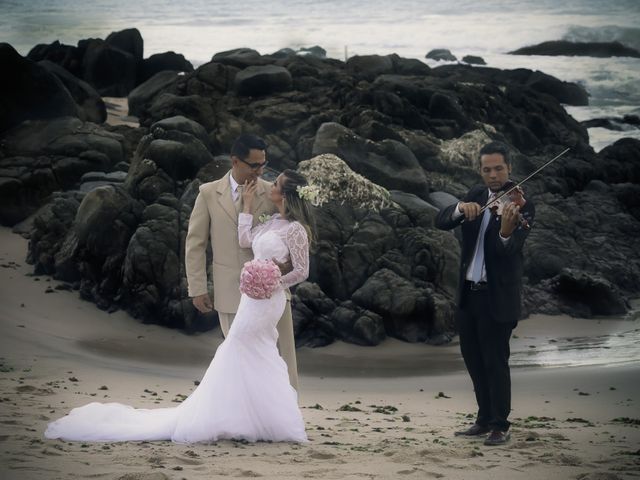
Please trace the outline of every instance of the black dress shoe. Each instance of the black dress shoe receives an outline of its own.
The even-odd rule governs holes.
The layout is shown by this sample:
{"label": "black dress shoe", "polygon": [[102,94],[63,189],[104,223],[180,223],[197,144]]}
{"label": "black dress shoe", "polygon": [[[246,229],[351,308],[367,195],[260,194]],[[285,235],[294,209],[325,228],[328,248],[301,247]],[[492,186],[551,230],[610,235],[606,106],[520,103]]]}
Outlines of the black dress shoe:
{"label": "black dress shoe", "polygon": [[484,445],[492,446],[505,444],[509,441],[510,437],[510,433],[508,431],[504,431],[492,430],[485,440]]}
{"label": "black dress shoe", "polygon": [[480,425],[476,423],[469,428],[468,429],[454,432],[454,436],[462,436],[473,437],[483,435],[490,431],[489,427]]}

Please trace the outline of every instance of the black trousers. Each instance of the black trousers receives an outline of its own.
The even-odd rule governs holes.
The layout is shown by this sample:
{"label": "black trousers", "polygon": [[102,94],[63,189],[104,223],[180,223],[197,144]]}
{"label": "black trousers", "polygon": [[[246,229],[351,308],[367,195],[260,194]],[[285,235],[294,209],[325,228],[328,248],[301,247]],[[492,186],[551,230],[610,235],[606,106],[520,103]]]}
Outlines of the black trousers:
{"label": "black trousers", "polygon": [[465,296],[464,307],[458,310],[458,325],[461,351],[465,364],[473,383],[478,409],[476,424],[487,426],[493,430],[508,431],[510,424],[507,419],[511,409],[511,384],[509,363],[510,349],[509,342],[514,325],[495,322],[490,314],[491,310],[487,291],[471,291],[466,289],[461,293]]}

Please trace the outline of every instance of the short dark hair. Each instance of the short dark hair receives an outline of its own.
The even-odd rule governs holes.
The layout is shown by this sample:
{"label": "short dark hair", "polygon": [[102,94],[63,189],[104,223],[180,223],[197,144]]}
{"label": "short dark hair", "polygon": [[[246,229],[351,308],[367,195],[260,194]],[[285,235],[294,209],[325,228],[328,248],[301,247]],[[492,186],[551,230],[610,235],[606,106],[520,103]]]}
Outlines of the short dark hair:
{"label": "short dark hair", "polygon": [[497,141],[492,141],[481,148],[479,153],[478,162],[481,167],[481,158],[483,155],[498,154],[502,155],[506,164],[510,166],[510,154],[509,147],[505,143]]}
{"label": "short dark hair", "polygon": [[231,156],[235,156],[242,160],[248,158],[252,149],[261,150],[266,150],[267,146],[265,141],[261,138],[255,135],[246,133],[240,135],[234,142],[231,149]]}

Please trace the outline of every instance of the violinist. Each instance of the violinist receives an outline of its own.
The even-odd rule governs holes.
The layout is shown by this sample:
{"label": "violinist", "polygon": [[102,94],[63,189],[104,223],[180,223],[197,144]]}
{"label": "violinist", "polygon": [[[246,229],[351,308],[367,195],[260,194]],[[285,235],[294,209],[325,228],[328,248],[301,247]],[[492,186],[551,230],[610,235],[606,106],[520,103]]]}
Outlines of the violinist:
{"label": "violinist", "polygon": [[[533,203],[524,197],[521,190],[508,201],[506,195],[496,201],[508,185],[511,168],[508,146],[499,142],[492,142],[482,147],[479,153],[480,176],[485,184],[472,187],[461,201],[441,210],[436,219],[436,226],[446,231],[460,226],[462,231],[462,246],[456,316],[462,356],[473,384],[478,409],[475,424],[454,434],[458,436],[471,437],[485,436],[484,445],[500,445],[508,442],[510,437],[508,417],[511,409],[511,386],[509,362],[510,351],[509,340],[520,316],[523,266],[523,245],[532,225],[535,212]],[[496,203],[498,208],[491,208]]]}

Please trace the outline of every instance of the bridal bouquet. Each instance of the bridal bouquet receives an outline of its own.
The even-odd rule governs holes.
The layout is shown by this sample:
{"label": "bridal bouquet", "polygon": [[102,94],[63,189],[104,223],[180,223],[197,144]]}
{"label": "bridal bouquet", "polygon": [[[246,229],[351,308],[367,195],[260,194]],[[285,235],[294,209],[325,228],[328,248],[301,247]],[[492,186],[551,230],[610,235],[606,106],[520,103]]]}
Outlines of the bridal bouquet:
{"label": "bridal bouquet", "polygon": [[273,261],[265,259],[255,259],[245,263],[240,276],[240,291],[245,294],[254,299],[265,299],[270,297],[280,285],[281,272],[279,268]]}

